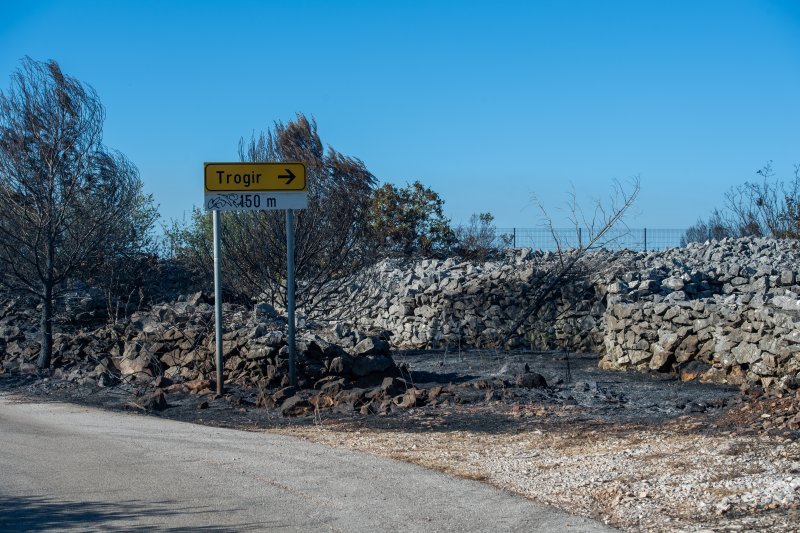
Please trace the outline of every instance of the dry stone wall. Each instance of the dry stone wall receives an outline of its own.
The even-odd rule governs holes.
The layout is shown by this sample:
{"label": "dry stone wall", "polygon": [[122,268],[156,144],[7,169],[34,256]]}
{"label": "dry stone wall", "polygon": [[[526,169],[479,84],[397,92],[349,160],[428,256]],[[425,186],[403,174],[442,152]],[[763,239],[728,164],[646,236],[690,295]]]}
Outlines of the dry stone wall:
{"label": "dry stone wall", "polygon": [[[657,252],[599,251],[586,254],[580,265],[588,275],[570,278],[515,332],[508,331],[531,303],[531,294],[550,280],[558,259],[554,254],[517,250],[500,260],[477,264],[454,259],[421,261],[403,265],[387,261],[380,264],[358,284],[349,285],[342,297],[350,316],[344,322],[332,311],[326,316],[334,322],[330,341],[353,356],[359,343],[376,335],[401,348],[481,347],[551,349],[563,348],[600,353],[600,366],[612,370],[669,371],[720,383],[747,384],[780,390],[796,387],[800,378],[800,246],[797,241],[748,238],[713,242]],[[115,368],[121,375],[150,374],[189,380],[209,374],[212,367],[211,306],[197,295],[134,314],[125,326],[104,326],[94,331],[58,334],[54,340],[54,364],[86,358],[97,362],[96,375],[102,374],[101,367]],[[224,339],[228,377],[251,384],[266,377],[280,385],[286,338],[255,323],[230,328]],[[30,368],[38,350],[38,314],[32,303],[13,298],[0,306],[0,349],[3,353],[3,368]],[[304,372],[311,384],[330,374],[358,373],[358,365],[373,359],[360,359],[353,369],[346,358],[337,359],[322,339],[308,337],[299,351],[308,355]],[[72,319],[95,316],[98,304],[90,293],[77,291],[64,304]],[[262,303],[264,313],[271,315],[275,310]]]}
{"label": "dry stone wall", "polygon": [[[669,371],[720,383],[757,383],[764,387],[786,388],[797,382],[800,365],[800,290],[797,271],[800,264],[800,247],[796,241],[748,238],[708,242],[659,252],[599,251],[587,254],[584,264],[590,276],[568,282],[515,334],[499,339],[507,346],[540,349],[566,348],[600,353],[602,367],[615,370]],[[507,330],[529,302],[530,287],[544,282],[556,259],[555,255],[521,250],[501,261],[474,264],[453,260],[429,260],[402,267],[385,261],[370,285],[352,288],[356,295],[351,308],[359,311],[352,321],[355,327],[390,330],[394,346],[420,348],[496,346],[499,333]]]}
{"label": "dry stone wall", "polygon": [[800,368],[800,287],[796,281],[800,249],[796,241],[750,238],[692,245],[647,257],[610,285],[605,318],[605,334],[600,365],[605,368],[619,370],[676,370],[688,378],[695,377],[714,382],[734,384],[755,383],[765,388],[781,390],[796,387]]}
{"label": "dry stone wall", "polygon": [[477,264],[454,260],[426,260],[402,267],[389,261],[379,265],[369,284],[353,288],[356,296],[349,307],[356,311],[350,322],[357,328],[389,330],[392,334],[391,341],[395,346],[404,348],[483,347],[503,346],[548,349],[567,347],[575,350],[592,351],[602,344],[602,318],[605,311],[604,298],[596,292],[596,285],[584,279],[570,281],[549,298],[540,311],[529,318],[517,334],[509,337],[504,333],[530,304],[531,287],[544,282],[556,258],[553,254],[521,250],[501,260]]}

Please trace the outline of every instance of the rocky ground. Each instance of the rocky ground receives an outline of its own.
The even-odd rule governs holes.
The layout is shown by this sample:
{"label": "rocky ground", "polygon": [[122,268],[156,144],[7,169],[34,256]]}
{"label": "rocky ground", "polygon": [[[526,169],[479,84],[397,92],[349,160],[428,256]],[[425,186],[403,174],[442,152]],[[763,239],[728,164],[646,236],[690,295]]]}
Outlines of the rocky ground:
{"label": "rocky ground", "polygon": [[[797,441],[797,395],[750,397],[731,387],[685,382],[669,375],[607,372],[597,369],[597,356],[561,353],[474,351],[461,352],[431,351],[393,352],[398,373],[360,382],[351,377],[326,395],[319,389],[342,378],[324,379],[313,388],[294,390],[279,386],[268,391],[256,386],[230,386],[223,397],[214,396],[212,382],[200,379],[172,383],[161,376],[152,381],[123,381],[104,387],[100,379],[63,379],[10,369],[0,376],[0,390],[19,395],[58,401],[73,401],[194,422],[257,430],[275,431],[408,461],[488,483],[629,530],[794,530],[800,511],[800,446]],[[340,399],[328,406],[324,399]]]}

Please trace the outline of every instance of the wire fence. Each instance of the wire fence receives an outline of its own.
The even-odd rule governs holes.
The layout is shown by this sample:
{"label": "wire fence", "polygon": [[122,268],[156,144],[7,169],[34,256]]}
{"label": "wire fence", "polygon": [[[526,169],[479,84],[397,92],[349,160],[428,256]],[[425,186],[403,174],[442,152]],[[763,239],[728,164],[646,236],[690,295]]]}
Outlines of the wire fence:
{"label": "wire fence", "polygon": [[[535,250],[550,251],[587,246],[593,238],[592,232],[586,228],[559,228],[551,230],[547,228],[495,228],[495,244],[500,247],[509,248],[530,248]],[[620,228],[609,230],[594,246],[614,250],[628,249],[635,251],[649,251],[681,246],[686,229]]]}

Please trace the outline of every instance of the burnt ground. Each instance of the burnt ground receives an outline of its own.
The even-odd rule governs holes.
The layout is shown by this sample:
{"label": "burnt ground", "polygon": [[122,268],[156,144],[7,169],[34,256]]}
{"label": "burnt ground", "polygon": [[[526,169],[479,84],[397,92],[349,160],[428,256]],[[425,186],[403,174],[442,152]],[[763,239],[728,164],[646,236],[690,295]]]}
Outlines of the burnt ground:
{"label": "burnt ground", "polygon": [[[604,371],[597,368],[597,355],[554,352],[498,352],[487,350],[470,350],[457,353],[428,350],[394,352],[393,357],[398,365],[407,367],[410,373],[406,381],[418,389],[429,390],[442,386],[444,392],[435,400],[410,409],[393,409],[386,415],[365,414],[346,409],[320,409],[301,416],[284,417],[278,408],[257,407],[260,390],[227,387],[224,397],[217,397],[207,388],[198,395],[173,386],[166,396],[167,406],[163,411],[141,407],[151,388],[126,384],[100,388],[95,382],[80,384],[37,375],[0,374],[0,391],[43,401],[65,401],[111,409],[145,413],[183,421],[242,428],[267,428],[325,423],[355,422],[360,426],[413,428],[422,418],[424,428],[431,429],[432,416],[438,424],[511,431],[522,419],[533,416],[554,421],[608,425],[658,425],[670,420],[690,418],[697,422],[716,420],[748,400],[735,387],[679,381],[675,375]],[[544,376],[547,385],[543,388],[519,386],[515,383],[526,364],[529,371]]]}
{"label": "burnt ground", "polygon": [[574,406],[584,417],[612,422],[659,422],[665,419],[691,413],[713,412],[743,401],[738,388],[692,382],[682,382],[670,374],[646,374],[604,371],[597,368],[597,355],[553,352],[513,352],[509,353],[482,351],[464,352],[460,355],[444,352],[416,351],[399,353],[394,357],[398,364],[407,364],[411,370],[415,384],[428,387],[450,381],[468,383],[506,375],[502,371],[504,367],[513,369],[527,365],[530,371],[541,374],[549,385],[544,389],[512,387],[504,390],[499,402],[514,406],[533,404],[560,406]]}

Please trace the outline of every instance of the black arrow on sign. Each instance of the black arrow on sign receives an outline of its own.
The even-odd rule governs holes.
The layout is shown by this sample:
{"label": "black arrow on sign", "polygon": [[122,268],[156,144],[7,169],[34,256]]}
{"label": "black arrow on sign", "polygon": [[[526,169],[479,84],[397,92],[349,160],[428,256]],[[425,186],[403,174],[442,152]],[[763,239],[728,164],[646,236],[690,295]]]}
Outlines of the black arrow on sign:
{"label": "black arrow on sign", "polygon": [[289,169],[285,169],[285,171],[289,174],[279,175],[278,176],[279,179],[287,179],[286,183],[287,185],[291,183],[295,178],[296,177],[294,173]]}

